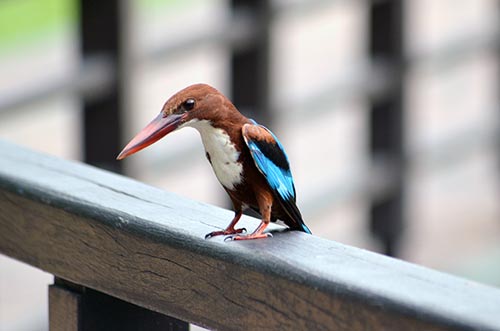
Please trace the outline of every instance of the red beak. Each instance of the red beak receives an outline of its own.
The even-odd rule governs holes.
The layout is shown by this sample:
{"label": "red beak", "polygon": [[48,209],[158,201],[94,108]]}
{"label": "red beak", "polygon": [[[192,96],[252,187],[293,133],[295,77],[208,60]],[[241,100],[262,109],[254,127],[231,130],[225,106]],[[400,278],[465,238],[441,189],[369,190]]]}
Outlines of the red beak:
{"label": "red beak", "polygon": [[169,133],[175,130],[179,126],[183,116],[174,114],[164,117],[162,113],[161,113],[154,119],[131,140],[117,157],[117,160],[121,160],[141,150],[157,141]]}

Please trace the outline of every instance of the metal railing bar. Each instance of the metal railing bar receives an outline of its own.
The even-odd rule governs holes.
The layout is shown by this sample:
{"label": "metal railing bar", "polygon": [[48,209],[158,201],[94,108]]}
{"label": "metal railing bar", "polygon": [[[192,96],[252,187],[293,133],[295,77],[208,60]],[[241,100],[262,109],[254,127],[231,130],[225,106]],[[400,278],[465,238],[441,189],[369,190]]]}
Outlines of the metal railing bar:
{"label": "metal railing bar", "polygon": [[[343,73],[333,79],[318,91],[299,99],[283,100],[275,101],[273,109],[299,109],[294,117],[298,118],[305,111],[310,112],[315,101],[321,104],[328,102],[342,102],[348,99],[361,97],[376,98],[384,95],[391,90],[395,83],[394,69],[390,63],[380,60],[371,66],[363,64],[348,73]],[[11,91],[0,94],[0,112],[15,108],[63,93],[82,93],[90,96],[105,92],[111,85],[110,77],[113,77],[113,64],[103,55],[93,59],[88,59],[77,73],[53,80],[48,79],[42,83],[37,81],[30,87],[22,91]],[[444,46],[418,53],[409,54],[405,63],[407,68],[412,66],[423,65],[434,65],[436,70],[448,68],[462,59],[482,51],[495,50],[499,47],[499,31],[493,30],[485,36],[472,35],[446,42]],[[161,46],[150,52],[138,56],[135,61],[145,61],[150,57],[155,61],[160,61],[170,50],[174,53],[195,45],[205,45],[217,42],[216,32],[208,32],[209,40],[200,44],[195,40],[199,41],[206,37],[195,38],[166,46]],[[240,29],[248,33],[248,37],[241,37],[244,32],[233,32],[233,36],[227,38],[237,44],[237,40],[244,39],[248,42],[255,37],[254,32],[249,32],[248,26],[252,20],[246,19]],[[318,111],[328,111],[320,107]]]}
{"label": "metal railing bar", "polygon": [[133,62],[141,62],[154,63],[164,61],[168,58],[177,56],[189,49],[194,49],[200,47],[217,44],[235,49],[242,49],[255,42],[257,34],[258,28],[255,24],[255,17],[252,16],[250,11],[240,10],[234,13],[234,17],[229,19],[215,26],[211,26],[195,35],[191,35],[181,39],[180,38],[157,45],[150,49],[134,54]]}
{"label": "metal railing bar", "polygon": [[428,66],[432,66],[432,70],[439,70],[442,68],[450,68],[462,62],[463,60],[480,52],[491,51],[498,51],[500,44],[500,28],[496,27],[492,27],[485,31],[474,32],[464,35],[455,36],[435,46],[411,52],[406,55],[406,66],[424,65]]}
{"label": "metal railing bar", "polygon": [[58,95],[71,93],[87,97],[91,100],[93,98],[106,93],[112,84],[112,77],[114,77],[114,66],[108,57],[103,55],[90,58],[84,61],[81,68],[76,73],[54,79],[47,78],[42,82],[34,82],[28,87],[22,90],[10,91],[0,94],[0,113],[14,110],[25,105],[53,97]]}

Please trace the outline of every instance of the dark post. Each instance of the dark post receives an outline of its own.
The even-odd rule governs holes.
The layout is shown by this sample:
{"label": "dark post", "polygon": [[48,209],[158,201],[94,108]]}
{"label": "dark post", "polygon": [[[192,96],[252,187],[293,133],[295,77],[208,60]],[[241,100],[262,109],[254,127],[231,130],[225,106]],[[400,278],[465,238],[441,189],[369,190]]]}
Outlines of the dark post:
{"label": "dark post", "polygon": [[[230,68],[231,99],[237,108],[246,116],[253,119],[267,127],[271,127],[272,119],[271,107],[270,74],[269,68],[270,56],[270,38],[271,4],[266,0],[232,0],[230,2],[233,13],[239,12],[250,16],[254,22],[253,27],[257,30],[254,38],[248,43],[240,47],[231,49]],[[258,215],[249,209],[244,213],[255,216]],[[232,205],[229,201],[228,206]]]}
{"label": "dark post", "polygon": [[387,160],[395,163],[397,171],[394,175],[394,188],[386,197],[377,197],[370,210],[371,224],[371,229],[374,235],[382,241],[385,254],[392,255],[397,255],[397,247],[404,225],[404,185],[405,181],[404,158],[404,118],[403,107],[404,81],[403,72],[404,58],[403,39],[404,35],[403,6],[403,1],[397,0],[389,0],[385,1],[372,1],[370,11],[370,51],[372,60],[387,63],[394,69],[396,82],[393,89],[383,96],[372,101],[370,113],[370,147],[373,159]]}
{"label": "dark post", "polygon": [[257,30],[255,38],[248,44],[243,47],[231,50],[231,91],[232,99],[236,106],[247,116],[253,118],[264,125],[269,126],[272,119],[270,105],[270,98],[271,94],[270,87],[269,59],[270,47],[270,30],[271,10],[269,1],[239,0],[231,0],[231,4],[233,12],[239,11],[249,14],[254,20],[254,26]]}
{"label": "dark post", "polygon": [[80,0],[80,29],[82,58],[85,59],[94,56],[104,56],[110,58],[111,62],[114,67],[111,87],[98,95],[88,96],[83,100],[83,130],[84,162],[116,172],[122,172],[121,163],[115,161],[116,154],[120,151],[123,125],[123,77],[122,73],[123,49],[122,43],[124,39],[122,33],[123,22],[125,18],[124,11],[121,7],[126,6],[127,1],[114,0],[104,1]]}
{"label": "dark post", "polygon": [[180,331],[189,330],[189,324],[185,322],[143,308],[91,289],[68,282],[55,277],[55,283],[49,287],[49,315],[50,331],[104,331],[110,330],[133,331],[145,330],[156,331]]}

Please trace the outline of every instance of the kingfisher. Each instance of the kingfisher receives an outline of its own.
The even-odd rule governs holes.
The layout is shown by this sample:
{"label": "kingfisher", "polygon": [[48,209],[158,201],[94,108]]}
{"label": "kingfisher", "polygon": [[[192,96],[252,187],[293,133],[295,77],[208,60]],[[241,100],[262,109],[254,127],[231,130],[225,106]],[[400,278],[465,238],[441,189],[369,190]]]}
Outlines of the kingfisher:
{"label": "kingfisher", "polygon": [[[245,240],[273,237],[270,233],[264,232],[269,223],[281,220],[292,230],[296,230],[311,234],[310,230],[305,224],[296,203],[296,192],[288,158],[281,143],[269,129],[242,115],[228,98],[214,88],[206,84],[195,84],[182,89],[167,100],[158,116],[154,119],[131,140],[116,158],[121,160],[147,147],[173,131],[188,127],[196,129],[200,134],[207,158],[217,178],[231,199],[235,212],[234,217],[225,230],[211,232],[206,235],[206,239],[225,234],[226,239]],[[261,215],[261,223],[251,234],[245,234],[245,228],[235,228],[243,213],[248,207],[256,211]]]}

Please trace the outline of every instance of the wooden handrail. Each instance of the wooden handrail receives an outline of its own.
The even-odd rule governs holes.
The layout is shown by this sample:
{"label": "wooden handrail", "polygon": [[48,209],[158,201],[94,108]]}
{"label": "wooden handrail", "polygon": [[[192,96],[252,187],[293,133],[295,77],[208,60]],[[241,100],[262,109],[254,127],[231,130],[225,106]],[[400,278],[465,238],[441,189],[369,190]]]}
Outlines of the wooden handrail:
{"label": "wooden handrail", "polygon": [[[220,238],[204,240],[205,233],[224,227],[233,215],[230,211],[180,197],[136,181],[79,163],[63,160],[0,141],[0,252],[72,282],[118,298],[145,308],[213,329],[228,330],[242,329],[280,330],[500,330],[500,290],[311,235],[286,231],[275,225],[273,238],[246,242],[225,242]],[[256,226],[257,220],[245,216],[242,222],[249,230]]]}

